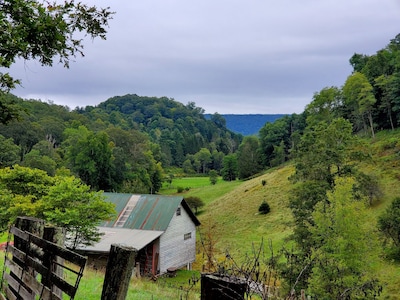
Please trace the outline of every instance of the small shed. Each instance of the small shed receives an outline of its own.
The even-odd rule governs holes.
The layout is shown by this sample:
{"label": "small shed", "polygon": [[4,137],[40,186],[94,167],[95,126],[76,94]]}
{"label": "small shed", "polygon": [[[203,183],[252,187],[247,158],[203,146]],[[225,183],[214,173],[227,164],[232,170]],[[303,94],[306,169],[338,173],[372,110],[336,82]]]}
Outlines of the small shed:
{"label": "small shed", "polygon": [[140,267],[140,274],[145,275],[165,274],[170,267],[175,269],[185,267],[191,268],[191,264],[195,261],[196,251],[196,227],[201,224],[181,195],[180,196],[146,195],[113,193],[104,193],[107,201],[115,204],[117,215],[114,219],[102,223],[98,228],[103,235],[100,241],[92,246],[81,247],[78,250],[88,256],[88,263],[97,268],[105,267],[111,244],[120,244],[138,249],[138,254],[136,260]]}

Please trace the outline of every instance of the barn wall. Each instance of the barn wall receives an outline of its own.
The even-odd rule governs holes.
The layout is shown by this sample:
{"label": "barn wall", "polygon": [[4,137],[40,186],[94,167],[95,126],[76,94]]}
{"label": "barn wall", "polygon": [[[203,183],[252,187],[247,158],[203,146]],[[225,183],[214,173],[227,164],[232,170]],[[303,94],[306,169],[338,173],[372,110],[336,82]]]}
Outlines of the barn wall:
{"label": "barn wall", "polygon": [[[159,264],[161,273],[165,273],[169,267],[180,268],[186,266],[186,265],[195,261],[196,251],[196,227],[195,225],[184,208],[180,206],[181,214],[178,217],[175,213],[165,233],[160,236],[160,255]],[[191,238],[185,240],[184,238],[187,233],[191,233]]]}

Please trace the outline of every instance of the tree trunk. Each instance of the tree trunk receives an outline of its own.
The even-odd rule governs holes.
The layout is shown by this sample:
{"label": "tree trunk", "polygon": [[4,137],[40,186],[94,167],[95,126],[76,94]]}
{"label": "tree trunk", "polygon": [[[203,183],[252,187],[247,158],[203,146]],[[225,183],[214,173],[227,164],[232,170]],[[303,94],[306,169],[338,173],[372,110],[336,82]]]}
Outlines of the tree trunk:
{"label": "tree trunk", "polygon": [[374,130],[373,125],[372,114],[370,111],[368,114],[368,118],[370,125],[371,130],[372,138],[375,138]]}

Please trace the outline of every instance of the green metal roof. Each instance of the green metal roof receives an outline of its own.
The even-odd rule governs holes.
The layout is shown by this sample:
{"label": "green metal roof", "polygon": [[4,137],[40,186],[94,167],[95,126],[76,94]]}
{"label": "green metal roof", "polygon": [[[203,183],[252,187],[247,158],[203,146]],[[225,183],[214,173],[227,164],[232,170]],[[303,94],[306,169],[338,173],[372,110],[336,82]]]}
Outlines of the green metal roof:
{"label": "green metal roof", "polygon": [[101,226],[110,227],[114,227],[116,222],[123,211],[130,198],[135,195],[138,199],[135,206],[125,222],[123,228],[147,230],[165,231],[180,204],[181,204],[197,227],[200,223],[187,204],[184,200],[182,196],[149,195],[138,195],[114,193],[103,193],[106,197],[106,201],[114,203],[116,205],[117,217],[110,221],[102,223]]}

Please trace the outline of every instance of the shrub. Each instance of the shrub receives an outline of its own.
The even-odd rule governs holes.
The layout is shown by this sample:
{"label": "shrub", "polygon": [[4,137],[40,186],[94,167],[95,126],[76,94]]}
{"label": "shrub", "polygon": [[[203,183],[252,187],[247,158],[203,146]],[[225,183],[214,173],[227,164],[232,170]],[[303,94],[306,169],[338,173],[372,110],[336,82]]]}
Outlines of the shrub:
{"label": "shrub", "polygon": [[258,210],[260,213],[261,214],[268,214],[270,212],[270,208],[269,204],[265,201],[263,201],[260,206]]}
{"label": "shrub", "polygon": [[204,202],[198,197],[192,196],[191,196],[184,198],[184,199],[192,210],[194,210],[195,214],[197,214],[199,209],[204,206]]}
{"label": "shrub", "polygon": [[177,187],[177,193],[181,193],[185,190],[184,189],[183,187]]}
{"label": "shrub", "polygon": [[266,180],[264,178],[262,181],[262,186],[265,186],[266,184]]}

